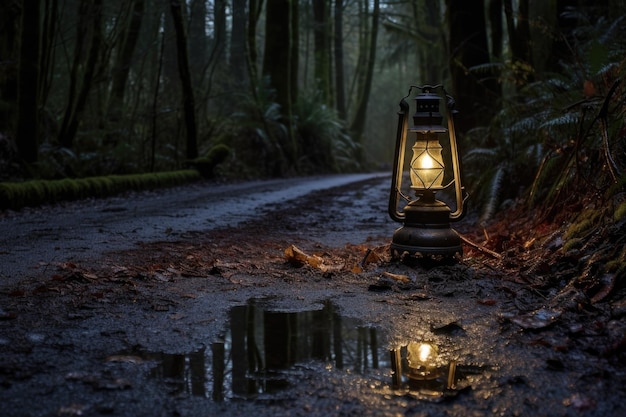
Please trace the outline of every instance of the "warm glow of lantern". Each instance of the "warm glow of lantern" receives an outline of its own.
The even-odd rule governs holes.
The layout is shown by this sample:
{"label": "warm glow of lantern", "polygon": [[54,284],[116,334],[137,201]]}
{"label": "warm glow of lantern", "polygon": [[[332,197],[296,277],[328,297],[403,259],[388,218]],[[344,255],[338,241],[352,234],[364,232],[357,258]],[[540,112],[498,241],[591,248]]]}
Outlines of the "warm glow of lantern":
{"label": "warm glow of lantern", "polygon": [[411,189],[434,190],[439,190],[443,188],[444,166],[442,155],[442,148],[437,139],[425,139],[418,138],[412,148],[413,154],[410,166]]}

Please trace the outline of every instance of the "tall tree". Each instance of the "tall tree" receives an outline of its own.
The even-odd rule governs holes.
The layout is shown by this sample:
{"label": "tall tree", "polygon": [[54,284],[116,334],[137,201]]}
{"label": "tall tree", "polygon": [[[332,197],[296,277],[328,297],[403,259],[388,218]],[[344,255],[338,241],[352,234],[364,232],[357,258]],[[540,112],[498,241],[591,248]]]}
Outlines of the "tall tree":
{"label": "tall tree", "polygon": [[317,90],[321,92],[322,99],[328,104],[332,104],[331,85],[331,48],[330,13],[329,15],[330,4],[329,0],[312,0],[314,27],[313,25],[314,39],[314,76]]}
{"label": "tall tree", "polygon": [[[263,6],[263,0],[249,0],[248,13],[248,19],[246,35],[246,52],[249,77],[252,83],[256,83],[257,75],[258,55],[256,39],[257,36],[256,31]],[[255,85],[252,85],[251,88],[254,92]]]}
{"label": "tall tree", "polygon": [[511,50],[513,67],[516,73],[516,85],[520,86],[531,80],[532,76],[530,69],[532,66],[532,56],[529,19],[529,0],[518,0],[518,7],[517,11],[514,10],[512,0],[503,0],[504,9],[506,18],[507,28],[510,50]]}
{"label": "tall tree", "polygon": [[494,110],[493,104],[497,94],[494,90],[492,78],[483,82],[469,70],[473,67],[490,63],[490,58],[488,48],[483,0],[447,0],[447,9],[449,34],[450,68],[452,83],[452,93],[455,97],[459,113],[456,118],[456,126],[460,132],[466,132],[474,126],[487,124]]}
{"label": "tall tree", "polygon": [[185,29],[184,16],[185,3],[181,0],[171,0],[170,5],[171,15],[172,15],[176,37],[177,58],[179,73],[182,89],[184,116],[186,131],[186,156],[189,160],[197,158],[198,154],[197,139],[197,129],[195,111],[195,103],[194,94],[189,66],[189,59],[187,45],[187,37]]}
{"label": "tall tree", "polygon": [[[79,7],[76,43],[74,53],[74,59],[70,74],[70,87],[68,95],[68,101],[59,135],[59,141],[65,148],[72,148],[91,88],[94,79],[102,42],[101,24],[102,20],[102,0],[81,0]],[[85,59],[85,51],[87,51],[87,58]],[[82,74],[80,70],[84,67]]]}
{"label": "tall tree", "polygon": [[503,42],[502,5],[503,0],[489,0],[488,11],[490,31],[491,47],[491,55],[495,58],[500,58],[502,55]]}
{"label": "tall tree", "polygon": [[344,57],[343,34],[343,12],[344,6],[342,0],[335,0],[334,13],[334,49],[335,71],[335,89],[336,109],[341,120],[346,120],[347,113],[346,108],[345,85]]}
{"label": "tall tree", "polygon": [[25,163],[33,163],[37,161],[39,126],[38,90],[39,78],[40,26],[40,0],[24,0],[22,4],[21,37],[18,89],[18,106],[16,136],[19,156]]}
{"label": "tall tree", "polygon": [[298,74],[298,0],[268,0],[266,4],[266,11],[265,44],[263,62],[263,75],[268,77],[271,86],[276,92],[276,101],[281,107],[282,115],[289,130],[288,141],[285,145],[286,152],[292,163],[295,163],[298,147],[294,134],[291,130],[293,119],[293,107],[297,100]]}
{"label": "tall tree", "polygon": [[139,39],[140,31],[144,13],[144,0],[134,0],[129,21],[125,29],[120,36],[122,40],[116,55],[112,77],[111,96],[109,106],[109,116],[112,121],[118,121],[123,113],[123,104],[127,82],[130,73],[134,52]]}
{"label": "tall tree", "polygon": [[201,82],[204,69],[209,59],[208,54],[206,26],[207,14],[207,4],[206,0],[192,0],[189,4],[190,13],[189,30],[189,40],[190,66],[192,69],[192,75],[195,75],[194,82]]}
{"label": "tall tree", "polygon": [[20,35],[20,0],[0,1],[0,133],[11,131],[15,128],[14,124],[15,110],[17,101],[18,81],[18,61],[19,63],[18,39]]}
{"label": "tall tree", "polygon": [[246,0],[233,0],[233,11],[230,50],[230,68],[234,77],[237,82],[244,82],[247,74],[246,65]]}
{"label": "tall tree", "polygon": [[[369,36],[365,38],[363,49],[365,55],[364,60],[364,71],[358,84],[356,110],[350,129],[354,137],[357,141],[361,141],[364,132],[368,105],[375,66],[380,10],[380,0],[374,0],[371,16],[371,26],[368,32]],[[359,158],[364,157],[360,154]],[[369,17],[366,14],[365,18]]]}

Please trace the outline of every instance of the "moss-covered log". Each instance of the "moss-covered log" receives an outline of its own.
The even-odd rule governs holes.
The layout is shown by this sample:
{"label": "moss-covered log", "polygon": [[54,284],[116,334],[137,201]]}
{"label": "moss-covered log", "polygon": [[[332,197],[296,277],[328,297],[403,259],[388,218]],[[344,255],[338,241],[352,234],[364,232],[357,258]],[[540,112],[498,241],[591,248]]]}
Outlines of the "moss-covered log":
{"label": "moss-covered log", "polygon": [[197,170],[179,170],[179,171],[126,175],[116,175],[75,179],[47,180],[36,180],[20,182],[8,182],[0,183],[0,209],[11,209],[16,210],[28,206],[34,206],[62,201],[74,200],[91,197],[107,197],[127,191],[139,191],[174,186],[198,180],[202,177]]}

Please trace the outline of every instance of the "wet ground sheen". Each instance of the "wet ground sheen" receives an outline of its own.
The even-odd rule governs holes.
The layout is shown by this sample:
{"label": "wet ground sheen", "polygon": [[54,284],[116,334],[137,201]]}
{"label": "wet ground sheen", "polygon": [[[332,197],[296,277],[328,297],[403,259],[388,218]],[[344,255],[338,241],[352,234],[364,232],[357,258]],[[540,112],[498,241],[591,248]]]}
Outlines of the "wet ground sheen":
{"label": "wet ground sheen", "polygon": [[[626,375],[620,357],[606,353],[612,335],[623,335],[618,316],[608,322],[615,328],[599,327],[603,311],[587,311],[583,322],[578,310],[555,309],[526,284],[514,281],[488,257],[468,249],[462,260],[442,262],[400,262],[389,257],[388,243],[396,225],[386,217],[388,178],[376,178],[300,195],[297,199],[264,204],[258,215],[223,227],[172,230],[161,239],[140,240],[118,249],[111,248],[77,259],[54,258],[24,279],[2,284],[0,295],[0,402],[4,416],[353,416],[626,416]],[[286,260],[285,252],[292,244],[319,263],[300,265]]]}

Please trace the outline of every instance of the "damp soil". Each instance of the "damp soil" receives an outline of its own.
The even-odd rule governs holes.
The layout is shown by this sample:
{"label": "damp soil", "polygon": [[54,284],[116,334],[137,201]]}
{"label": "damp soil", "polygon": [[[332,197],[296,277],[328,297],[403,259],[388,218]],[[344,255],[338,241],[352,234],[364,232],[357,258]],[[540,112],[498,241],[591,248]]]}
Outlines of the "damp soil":
{"label": "damp soil", "polygon": [[[567,264],[548,243],[495,255],[465,244],[463,258],[404,260],[390,258],[389,242],[395,226],[386,216],[388,178],[378,178],[306,194],[296,200],[280,203],[232,227],[188,231],[168,240],[139,242],[132,247],[107,251],[81,261],[57,259],[32,278],[0,287],[0,405],[4,416],[281,416],[615,416],[626,414],[625,340],[623,289],[615,288],[609,297],[591,305],[567,280],[578,266]],[[469,220],[456,227],[472,243],[483,232]],[[529,268],[537,258],[543,259],[542,268]]]}

